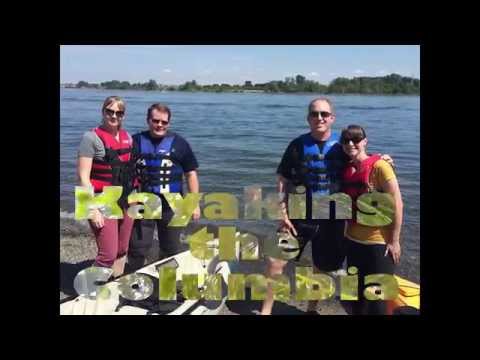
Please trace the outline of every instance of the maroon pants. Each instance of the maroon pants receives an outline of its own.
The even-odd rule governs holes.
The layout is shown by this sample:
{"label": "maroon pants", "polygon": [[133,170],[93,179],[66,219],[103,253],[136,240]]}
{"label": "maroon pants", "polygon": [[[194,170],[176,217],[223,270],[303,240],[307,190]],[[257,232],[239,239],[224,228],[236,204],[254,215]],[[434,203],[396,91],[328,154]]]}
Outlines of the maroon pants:
{"label": "maroon pants", "polygon": [[89,219],[89,224],[95,236],[98,249],[98,253],[94,265],[102,267],[112,267],[115,260],[127,254],[130,238],[134,220],[128,216],[126,208],[123,213],[123,219],[104,219],[104,226],[99,229],[93,226],[92,222]]}

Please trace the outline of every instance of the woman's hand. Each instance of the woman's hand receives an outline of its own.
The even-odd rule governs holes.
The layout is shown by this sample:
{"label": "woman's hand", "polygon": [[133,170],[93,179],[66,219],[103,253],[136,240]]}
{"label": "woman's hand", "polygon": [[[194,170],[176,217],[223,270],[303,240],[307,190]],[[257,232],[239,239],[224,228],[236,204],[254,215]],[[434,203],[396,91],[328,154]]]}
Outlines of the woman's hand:
{"label": "woman's hand", "polygon": [[382,156],[381,154],[381,159],[385,161],[390,165],[391,165],[392,168],[395,168],[394,162],[392,158],[387,154],[383,154]]}
{"label": "woman's hand", "polygon": [[395,265],[397,265],[400,261],[401,253],[401,249],[400,242],[398,241],[394,241],[386,244],[386,247],[385,256],[387,256],[389,252],[390,253],[393,259]]}
{"label": "woman's hand", "polygon": [[99,229],[103,228],[104,224],[104,217],[100,210],[99,209],[95,209],[93,210],[92,211],[92,216],[91,221],[94,226]]}
{"label": "woman's hand", "polygon": [[290,233],[292,235],[297,236],[298,234],[294,226],[287,216],[285,216],[281,221],[279,230],[282,231],[286,231]]}
{"label": "woman's hand", "polygon": [[199,219],[201,215],[201,211],[199,206],[197,206],[193,212],[192,217],[194,221],[200,220]]}

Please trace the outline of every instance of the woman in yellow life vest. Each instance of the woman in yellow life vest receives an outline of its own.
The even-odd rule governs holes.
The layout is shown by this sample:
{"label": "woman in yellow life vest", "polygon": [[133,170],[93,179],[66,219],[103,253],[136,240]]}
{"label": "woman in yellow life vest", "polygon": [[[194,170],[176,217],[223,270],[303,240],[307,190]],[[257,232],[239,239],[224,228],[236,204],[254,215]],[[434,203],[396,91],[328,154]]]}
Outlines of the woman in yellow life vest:
{"label": "woman in yellow life vest", "polygon": [[[386,302],[379,300],[366,300],[364,296],[364,276],[371,274],[394,274],[395,265],[399,263],[401,254],[400,237],[403,209],[403,204],[398,182],[394,172],[392,166],[383,160],[377,155],[368,155],[366,149],[368,141],[364,129],[357,125],[351,125],[342,131],[340,142],[345,153],[350,157],[351,161],[343,172],[342,183],[342,191],[352,197],[352,220],[348,221],[345,232],[347,251],[347,259],[348,267],[355,266],[358,270],[358,301],[352,301],[352,311],[354,315],[365,314],[386,315]],[[394,214],[392,223],[386,226],[367,226],[357,222],[360,209],[356,205],[356,200],[361,195],[371,191],[381,192],[390,194],[393,199]]]}

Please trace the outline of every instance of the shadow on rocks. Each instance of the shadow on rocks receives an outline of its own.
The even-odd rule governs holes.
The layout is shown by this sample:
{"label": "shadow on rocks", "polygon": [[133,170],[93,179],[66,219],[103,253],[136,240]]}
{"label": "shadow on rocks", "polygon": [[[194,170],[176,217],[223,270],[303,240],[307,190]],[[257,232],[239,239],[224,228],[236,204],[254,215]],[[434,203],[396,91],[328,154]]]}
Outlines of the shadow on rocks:
{"label": "shadow on rocks", "polygon": [[68,296],[72,296],[77,295],[75,289],[74,291],[73,283],[76,276],[80,271],[93,265],[94,260],[92,258],[91,260],[87,260],[77,263],[66,263],[64,262],[60,263],[60,291],[64,293],[64,294]]}
{"label": "shadow on rocks", "polygon": [[[245,300],[231,300],[226,302],[226,305],[229,311],[241,315],[255,315],[259,313],[261,309],[262,305],[262,301],[256,300],[251,300],[251,288],[247,287],[245,290]],[[302,311],[295,307],[279,301],[275,301],[272,310],[272,315],[305,315],[305,312]]]}

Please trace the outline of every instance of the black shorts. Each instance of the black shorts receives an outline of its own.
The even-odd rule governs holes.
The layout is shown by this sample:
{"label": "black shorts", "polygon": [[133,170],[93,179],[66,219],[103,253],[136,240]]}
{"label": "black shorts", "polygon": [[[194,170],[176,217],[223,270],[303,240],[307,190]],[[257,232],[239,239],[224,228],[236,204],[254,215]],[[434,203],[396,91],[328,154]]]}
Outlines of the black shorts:
{"label": "black shorts", "polygon": [[300,258],[307,243],[312,241],[312,257],[313,263],[319,270],[327,272],[341,269],[346,255],[346,246],[344,238],[345,220],[291,220],[298,233],[298,239],[300,247],[300,254],[296,257],[297,262]]}
{"label": "black shorts", "polygon": [[379,300],[375,301],[366,300],[364,296],[365,282],[365,276],[372,274],[389,274],[393,275],[395,270],[395,266],[391,255],[385,256],[386,244],[363,244],[347,239],[346,238],[347,250],[347,261],[348,267],[353,266],[357,267],[358,271],[358,291],[357,295],[359,300],[351,302],[352,310],[353,315],[383,315],[387,314],[387,302]]}
{"label": "black shorts", "polygon": [[158,259],[161,259],[178,254],[182,251],[182,246],[180,242],[180,236],[185,227],[179,227],[167,226],[174,214],[172,211],[162,212],[162,219],[154,220],[135,220],[129,245],[129,263],[134,264],[131,268],[135,270],[142,266],[149,253],[154,241],[154,230],[157,229],[159,245]]}

